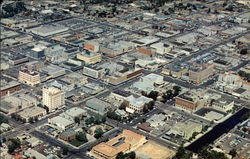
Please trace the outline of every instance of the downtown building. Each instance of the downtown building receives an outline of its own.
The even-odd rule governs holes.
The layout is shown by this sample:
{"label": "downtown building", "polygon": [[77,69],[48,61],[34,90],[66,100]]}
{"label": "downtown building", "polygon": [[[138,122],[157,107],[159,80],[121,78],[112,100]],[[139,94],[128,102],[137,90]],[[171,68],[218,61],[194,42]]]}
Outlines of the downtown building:
{"label": "downtown building", "polygon": [[43,90],[43,105],[47,106],[50,112],[56,109],[65,105],[65,93],[64,91],[59,89],[55,87],[44,87]]}

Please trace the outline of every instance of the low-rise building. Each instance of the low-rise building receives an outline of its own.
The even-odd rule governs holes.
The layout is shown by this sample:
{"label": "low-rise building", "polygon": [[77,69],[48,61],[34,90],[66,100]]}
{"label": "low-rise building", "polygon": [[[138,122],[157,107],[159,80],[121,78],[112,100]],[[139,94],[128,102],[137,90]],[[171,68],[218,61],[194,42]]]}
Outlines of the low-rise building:
{"label": "low-rise building", "polygon": [[125,99],[125,103],[126,101],[128,104],[127,108],[126,106],[126,111],[130,113],[142,113],[144,108],[146,105],[147,104],[151,101],[153,101],[153,99],[143,96],[137,97],[133,97],[135,96],[131,95]]}
{"label": "low-rise building", "polygon": [[194,132],[195,134],[195,132],[200,133],[202,130],[202,124],[192,120],[189,120],[189,121],[182,123],[184,122],[179,122],[176,124],[174,126],[170,131],[172,132],[176,132],[174,134],[182,136],[183,138],[187,140],[191,138]]}
{"label": "low-rise building", "polygon": [[123,130],[122,134],[121,134],[116,137],[112,139],[107,142],[103,142],[95,146],[91,149],[91,156],[92,154],[95,158],[102,159],[115,159],[116,155],[120,152],[126,153],[132,151],[136,149],[142,145],[147,142],[146,137],[133,132],[129,130]]}
{"label": "low-rise building", "polygon": [[101,62],[102,58],[101,59],[101,54],[96,53],[87,51],[86,50],[82,52],[77,54],[76,57],[78,59],[83,61],[87,64],[94,64],[100,62]]}
{"label": "low-rise building", "polygon": [[46,110],[43,108],[35,106],[31,107],[24,109],[21,111],[17,113],[23,121],[28,122],[32,119],[34,122],[37,119],[39,119],[45,115],[46,115]]}
{"label": "low-rise building", "polygon": [[19,94],[15,96],[6,96],[3,98],[1,98],[0,105],[1,105],[0,110],[1,111],[7,114],[15,113],[19,111],[29,107],[36,106],[38,101],[37,100],[35,97],[30,96],[26,94]]}
{"label": "low-rise building", "polygon": [[104,114],[109,110],[107,109],[111,107],[111,104],[108,103],[97,98],[93,98],[86,101],[86,107],[90,109],[91,110],[103,115]]}
{"label": "low-rise building", "polygon": [[15,65],[16,65],[30,61],[29,60],[29,58],[27,56],[19,54],[15,55],[17,56],[10,57],[9,62],[10,64]]}
{"label": "low-rise building", "polygon": [[20,83],[16,81],[12,81],[8,82],[5,80],[1,80],[0,83],[1,83],[0,92],[0,96],[3,96],[8,95],[17,91],[21,90],[21,85]]}
{"label": "low-rise building", "polygon": [[226,112],[232,110],[232,109],[234,106],[234,101],[231,101],[223,99],[219,99],[217,100],[213,100],[212,103],[212,107],[218,110],[220,110]]}
{"label": "low-rise building", "polygon": [[76,137],[76,132],[74,130],[70,129],[67,130],[62,132],[59,136],[59,138],[65,141],[68,141],[69,142],[75,139]]}
{"label": "low-rise building", "polygon": [[60,130],[63,131],[65,130],[73,127],[75,123],[73,122],[75,121],[69,120],[60,116],[56,116],[48,119],[48,123]]}

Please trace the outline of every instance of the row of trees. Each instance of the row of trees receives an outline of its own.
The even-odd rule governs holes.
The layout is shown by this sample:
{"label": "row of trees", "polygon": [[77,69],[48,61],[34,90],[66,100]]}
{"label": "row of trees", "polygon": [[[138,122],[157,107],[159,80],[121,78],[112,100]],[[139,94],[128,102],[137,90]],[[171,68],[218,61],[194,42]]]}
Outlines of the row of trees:
{"label": "row of trees", "polygon": [[240,70],[238,73],[238,75],[244,78],[246,78],[246,80],[250,81],[250,73],[248,73],[244,71]]}
{"label": "row of trees", "polygon": [[11,3],[3,6],[2,9],[1,13],[1,17],[6,18],[12,17],[17,14],[27,10],[25,6],[24,2],[18,1],[17,2]]}
{"label": "row of trees", "polygon": [[136,158],[136,154],[133,150],[132,152],[126,153],[121,152],[117,154],[116,159],[135,159]]}
{"label": "row of trees", "polygon": [[[198,158],[201,159],[227,159],[226,155],[224,153],[215,151],[210,148],[212,147],[209,147],[205,146],[207,147],[203,147],[201,151],[198,154]],[[183,146],[180,146],[177,151],[176,155],[172,158],[175,159],[190,159],[192,155],[192,153],[191,152],[187,152],[184,148]],[[236,154],[237,154],[235,150],[231,150],[230,153],[232,156],[236,156]]]}
{"label": "row of trees", "polygon": [[[163,100],[161,101],[165,103],[167,100],[174,98],[172,97],[175,97],[179,95],[181,91],[181,87],[177,86],[174,86],[173,89],[167,90],[162,96]],[[151,91],[148,95],[146,92],[141,92],[142,94],[143,95],[149,98],[152,98],[153,100],[157,100],[158,96],[159,96],[159,92],[155,91]]]}
{"label": "row of trees", "polygon": [[107,113],[107,117],[111,119],[121,121],[122,119],[123,118],[114,111],[108,111]]}
{"label": "row of trees", "polygon": [[106,117],[104,116],[100,116],[96,117],[90,117],[85,120],[85,123],[86,125],[97,124],[105,123],[106,121]]}

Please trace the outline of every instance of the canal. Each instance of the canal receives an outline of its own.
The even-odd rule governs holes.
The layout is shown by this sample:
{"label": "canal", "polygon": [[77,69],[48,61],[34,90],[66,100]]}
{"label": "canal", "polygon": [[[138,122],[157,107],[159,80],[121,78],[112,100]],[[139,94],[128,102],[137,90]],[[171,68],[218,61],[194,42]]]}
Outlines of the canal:
{"label": "canal", "polygon": [[229,132],[232,129],[239,123],[242,121],[242,116],[247,115],[250,111],[250,110],[246,108],[242,108],[242,109],[226,120],[224,122],[220,123],[217,125],[211,130],[203,136],[188,146],[187,145],[186,149],[195,153],[199,152],[201,149],[203,147],[214,142],[215,140],[225,133]]}

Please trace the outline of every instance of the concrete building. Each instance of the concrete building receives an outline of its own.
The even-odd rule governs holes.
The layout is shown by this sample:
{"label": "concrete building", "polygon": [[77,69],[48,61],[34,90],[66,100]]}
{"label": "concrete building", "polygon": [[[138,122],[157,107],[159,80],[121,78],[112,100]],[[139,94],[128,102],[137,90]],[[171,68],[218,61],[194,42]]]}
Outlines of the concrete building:
{"label": "concrete building", "polygon": [[164,43],[160,42],[158,43],[152,44],[150,47],[155,49],[157,51],[155,52],[162,55],[167,54],[175,47],[173,45],[169,43]]}
{"label": "concrete building", "polygon": [[20,82],[33,86],[40,83],[41,82],[40,77],[40,73],[35,71],[21,70],[20,69],[18,78]]}
{"label": "concrete building", "polygon": [[141,91],[147,92],[148,93],[153,90],[154,90],[156,85],[162,85],[164,83],[164,79],[163,76],[152,73],[150,74],[149,74],[140,78],[140,80],[136,82],[131,86],[135,88],[136,88]]}
{"label": "concrete building", "polygon": [[130,113],[142,113],[143,111],[143,109],[147,103],[148,104],[151,101],[153,101],[153,99],[143,96],[137,97],[137,98],[132,95],[128,96],[125,100],[125,102],[129,103],[128,104],[127,108],[126,106],[126,111]]}
{"label": "concrete building", "polygon": [[29,30],[27,31],[29,31],[40,36],[44,37],[56,34],[67,31],[68,29],[68,28],[61,25],[41,25],[43,26],[36,27]]}
{"label": "concrete building", "polygon": [[65,105],[65,92],[57,88],[53,87],[44,87],[43,90],[43,105],[47,106],[49,109],[49,111],[52,111],[60,107]]}
{"label": "concrete building", "polygon": [[192,82],[196,84],[199,84],[203,82],[209,78],[210,76],[214,74],[214,65],[212,64],[207,64],[205,65],[201,65],[195,66],[191,68],[190,67],[189,74],[189,78],[190,82]]}
{"label": "concrete building", "polygon": [[34,119],[32,120],[38,119],[44,116],[45,114],[46,116],[46,110],[43,108],[35,106],[31,107],[30,107],[23,110],[17,113],[23,121],[28,122],[29,120],[30,119]]}
{"label": "concrete building", "polygon": [[88,76],[93,77],[98,79],[99,78],[103,78],[105,71],[105,69],[103,68],[98,67],[84,66],[83,70],[83,74]]}
{"label": "concrete building", "polygon": [[234,106],[234,101],[231,101],[220,99],[216,100],[213,101],[211,106],[216,109],[221,111],[226,112],[232,110],[232,109]]}
{"label": "concrete building", "polygon": [[16,96],[6,96],[3,98],[1,98],[0,105],[1,105],[0,110],[5,113],[8,114],[15,113],[19,111],[29,107],[36,106],[38,101],[37,100],[37,99],[33,97],[26,94],[19,94]]}
{"label": "concrete building", "polygon": [[66,118],[66,119],[74,121],[76,117],[77,118],[81,119],[86,116],[87,116],[87,114],[86,110],[82,109],[78,107],[75,107],[71,108],[65,111],[64,113],[60,114],[60,116]]}
{"label": "concrete building", "polygon": [[51,64],[42,68],[42,72],[46,74],[47,75],[47,79],[54,78],[61,76],[65,74],[65,69],[56,65],[53,65]]}
{"label": "concrete building", "polygon": [[32,61],[28,63],[27,62],[24,66],[20,67],[24,70],[32,71],[36,71],[40,70],[44,67],[44,63],[40,61]]}
{"label": "concrete building", "polygon": [[86,50],[82,52],[77,54],[76,57],[78,59],[83,61],[87,64],[94,64],[100,62],[101,62],[102,58],[101,59],[101,54],[96,53],[87,51]]}
{"label": "concrete building", "polygon": [[75,123],[73,122],[75,121],[69,120],[60,116],[56,116],[52,118],[50,118],[48,119],[48,123],[60,130],[62,131],[66,131],[65,130],[73,127]]}
{"label": "concrete building", "polygon": [[142,145],[147,142],[146,137],[133,132],[129,130],[123,130],[122,134],[121,134],[116,137],[112,139],[107,142],[103,142],[95,146],[91,149],[91,155],[99,159],[115,159],[116,155],[120,152],[126,153],[132,151],[136,149]]}
{"label": "concrete building", "polygon": [[202,130],[202,124],[197,122],[197,121],[190,120],[188,121],[187,121],[183,123],[184,122],[179,122],[176,124],[174,126],[170,131],[174,133],[175,135],[175,133],[181,136],[185,139],[187,140],[191,138],[194,132],[200,133]]}
{"label": "concrete building", "polygon": [[166,75],[170,75],[177,78],[181,78],[183,75],[188,73],[188,69],[184,67],[177,63],[172,63],[174,64],[171,64],[166,67],[162,68],[162,72],[161,73]]}
{"label": "concrete building", "polygon": [[94,111],[102,115],[106,113],[111,106],[112,105],[108,103],[97,98],[93,98],[86,101],[86,107],[93,111]]}
{"label": "concrete building", "polygon": [[45,51],[44,51],[46,47],[47,46],[40,45],[36,45],[32,50],[31,48],[30,55],[31,56],[34,58],[39,59],[45,56]]}
{"label": "concrete building", "polygon": [[16,81],[12,81],[8,82],[7,81],[3,79],[3,81],[1,78],[0,84],[1,82],[0,92],[0,96],[3,96],[8,95],[17,91],[21,90],[21,85],[20,83]]}
{"label": "concrete building", "polygon": [[30,61],[29,60],[29,58],[27,56],[19,54],[15,55],[17,56],[11,56],[9,60],[9,63],[13,65],[16,65]]}

